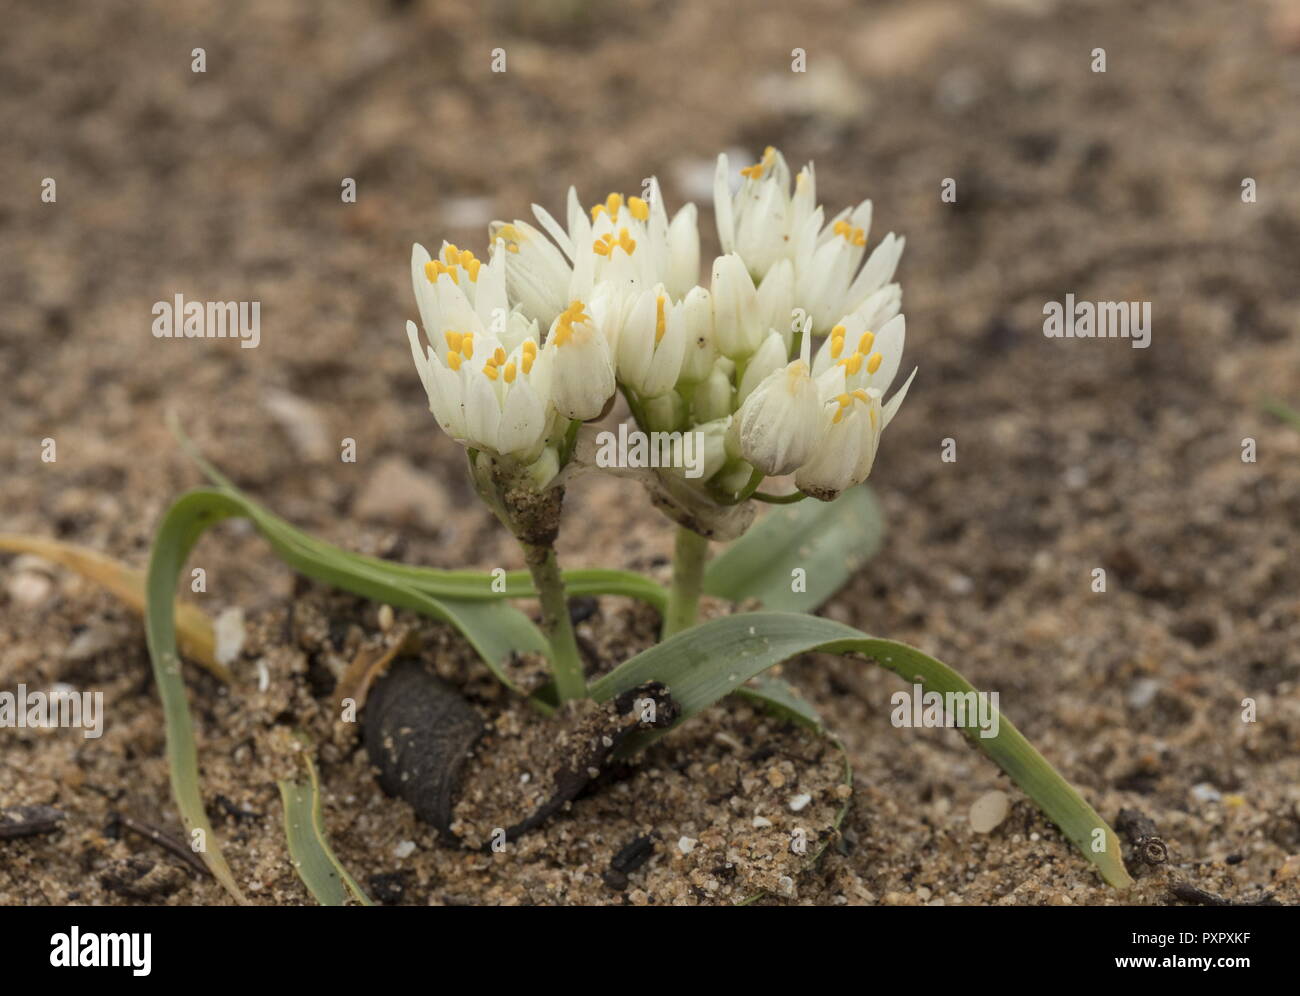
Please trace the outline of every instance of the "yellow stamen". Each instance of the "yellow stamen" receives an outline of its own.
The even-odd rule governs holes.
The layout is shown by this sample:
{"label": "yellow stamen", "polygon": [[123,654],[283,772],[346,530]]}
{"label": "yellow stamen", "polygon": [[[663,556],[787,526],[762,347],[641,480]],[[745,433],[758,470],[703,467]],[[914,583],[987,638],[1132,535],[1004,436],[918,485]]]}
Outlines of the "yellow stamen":
{"label": "yellow stamen", "polygon": [[459,371],[462,363],[461,355],[457,352],[450,352],[447,357],[447,364],[452,371]]}
{"label": "yellow stamen", "polygon": [[498,368],[490,362],[485,365],[482,372],[490,379],[495,381],[498,377]]}
{"label": "yellow stamen", "polygon": [[849,357],[840,360],[838,365],[844,366],[848,375],[853,375],[857,374],[861,367],[863,359],[863,354],[856,352]]}
{"label": "yellow stamen", "polygon": [[870,404],[870,396],[865,389],[858,388],[852,392],[853,397],[856,398],[866,404]]}
{"label": "yellow stamen", "polygon": [[610,193],[607,197],[605,204],[606,210],[610,216],[611,220],[616,216],[623,203],[623,198],[622,194],[614,193]]}
{"label": "yellow stamen", "polygon": [[505,224],[500,227],[497,233],[498,237],[509,242],[515,242],[522,241],[521,235],[517,229],[513,224]]}
{"label": "yellow stamen", "polygon": [[510,242],[507,246],[507,250],[513,253],[517,253],[520,251],[518,245]]}
{"label": "yellow stamen", "polygon": [[463,333],[452,331],[447,331],[444,334],[449,350],[454,353],[459,351],[464,337]]}
{"label": "yellow stamen", "polygon": [[473,359],[473,333],[465,333],[461,345],[461,352],[465,359]]}
{"label": "yellow stamen", "polygon": [[647,220],[649,216],[649,207],[646,201],[641,198],[633,196],[628,199],[628,204],[630,212],[636,219],[643,222]]}
{"label": "yellow stamen", "polygon": [[592,249],[596,254],[607,257],[611,254],[613,246],[613,238],[611,234],[607,234],[593,242]]}
{"label": "yellow stamen", "polygon": [[455,245],[450,243],[445,246],[443,253],[444,258],[448,264],[454,264],[457,260],[459,250]]}
{"label": "yellow stamen", "polygon": [[657,297],[656,310],[656,320],[655,343],[659,344],[665,333],[666,326],[665,309],[665,298],[662,294]]}
{"label": "yellow stamen", "polygon": [[590,210],[592,222],[594,223],[599,215],[605,211],[605,207],[604,204],[595,204]]}
{"label": "yellow stamen", "polygon": [[475,258],[468,264],[467,269],[471,282],[476,282],[478,278],[480,268],[481,268],[481,261]]}
{"label": "yellow stamen", "polygon": [[507,363],[503,370],[504,379],[508,383],[512,383],[516,378],[516,366],[514,362]]}
{"label": "yellow stamen", "polygon": [[870,331],[865,331],[861,337],[857,348],[858,352],[866,354],[869,353],[874,342],[874,334]]}
{"label": "yellow stamen", "polygon": [[507,355],[502,347],[497,347],[493,355],[493,362],[498,366],[505,363]]}
{"label": "yellow stamen", "polygon": [[525,356],[535,356],[537,352],[537,345],[535,341],[531,339],[526,339],[522,347],[522,351]]}
{"label": "yellow stamen", "polygon": [[618,245],[630,256],[634,251],[636,247],[636,241],[631,238],[627,229],[622,227],[619,234]]}
{"label": "yellow stamen", "polygon": [[522,359],[522,366],[524,374],[526,375],[530,373],[535,357],[535,353],[530,353],[525,350]]}
{"label": "yellow stamen", "polygon": [[875,374],[883,362],[883,356],[879,353],[873,353],[867,361],[867,370],[869,374]]}

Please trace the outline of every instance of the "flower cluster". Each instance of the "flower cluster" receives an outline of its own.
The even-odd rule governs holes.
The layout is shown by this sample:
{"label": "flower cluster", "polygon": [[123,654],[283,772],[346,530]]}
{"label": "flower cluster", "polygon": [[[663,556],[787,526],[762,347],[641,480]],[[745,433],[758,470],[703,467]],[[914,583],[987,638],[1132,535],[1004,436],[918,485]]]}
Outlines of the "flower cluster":
{"label": "flower cluster", "polygon": [[803,493],[827,501],[868,476],[884,429],[898,410],[912,378],[884,401],[901,363],[905,329],[900,288],[893,278],[905,241],[891,233],[869,250],[870,200],[828,219],[818,202],[812,165],[792,177],[782,154],[769,147],[758,162],[740,170],[737,190],[726,156],[718,157],[714,205],[722,254],[713,262],[708,286],[699,286],[700,246],[696,208],[688,204],[669,218],[656,180],[649,181],[642,198],[614,193],[585,211],[571,187],[564,224],[534,204],[535,226],[523,220],[492,223],[488,262],[449,244],[434,258],[418,244],[412,254],[412,277],[427,344],[411,322],[407,331],[419,373],[440,427],[468,446],[524,468],[538,488],[552,479],[567,458],[571,426],[603,416],[620,389],[640,427],[648,431],[697,431],[705,442],[704,476],[690,486],[723,506],[753,495],[765,476],[792,475]]}

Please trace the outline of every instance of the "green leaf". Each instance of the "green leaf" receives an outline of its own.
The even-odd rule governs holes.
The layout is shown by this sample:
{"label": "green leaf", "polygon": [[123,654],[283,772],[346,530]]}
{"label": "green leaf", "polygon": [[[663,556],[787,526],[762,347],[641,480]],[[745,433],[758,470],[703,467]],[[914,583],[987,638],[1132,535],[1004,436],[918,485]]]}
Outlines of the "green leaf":
{"label": "green leaf", "polygon": [[[767,610],[811,613],[836,591],[880,549],[883,535],[883,513],[873,493],[864,485],[853,488],[828,504],[810,498],[793,504],[773,506],[755,526],[712,561],[705,572],[704,593],[737,602],[756,597]],[[791,591],[795,568],[803,569],[805,591]]]}
{"label": "green leaf", "polygon": [[[653,679],[668,687],[681,712],[679,723],[693,716],[768,668],[795,655],[813,651],[867,658],[910,681],[920,683],[926,691],[964,693],[976,691],[959,673],[916,649],[894,641],[873,638],[853,628],[825,619],[797,614],[764,612],[743,614],[716,619],[690,629],[634,657],[592,685],[590,695],[603,702]],[[1010,776],[1114,886],[1127,887],[1131,882],[1120,856],[1120,846],[1114,832],[1004,716],[998,716],[998,735],[986,739],[977,727],[969,724],[963,732]],[[663,731],[641,734],[626,745],[628,753],[653,742]],[[1097,830],[1104,832],[1105,850],[1095,854],[1091,845]]]}
{"label": "green leaf", "polygon": [[[185,434],[176,419],[169,415],[169,425],[186,454],[216,486],[242,502],[248,514],[268,538],[288,544],[293,543],[323,558],[350,563],[388,577],[392,581],[438,598],[462,601],[496,601],[513,598],[531,598],[537,595],[528,570],[506,572],[503,586],[489,573],[467,570],[452,570],[406,565],[350,552],[313,537],[271,512],[237,488],[231,480],[201,454]],[[663,612],[667,602],[667,593],[663,586],[635,572],[608,569],[590,568],[563,571],[566,591],[570,597],[585,595],[621,595],[638,599]]]}
{"label": "green leaf", "polygon": [[825,733],[823,721],[814,707],[798,694],[794,687],[783,679],[773,676],[761,675],[752,679],[751,683],[739,686],[731,694],[756,703],[770,713],[819,733]]}
{"label": "green leaf", "polygon": [[284,809],[285,828],[288,846],[295,870],[310,892],[322,906],[346,906],[350,895],[363,905],[370,907],[373,903],[333,853],[325,836],[318,776],[310,758],[304,751],[302,755],[309,776],[303,781],[282,780],[278,782]]}
{"label": "green leaf", "polygon": [[[199,788],[196,751],[177,649],[173,597],[178,579],[193,546],[205,530],[230,517],[248,517],[255,522],[281,558],[305,575],[370,599],[415,611],[451,624],[462,633],[501,682],[518,691],[502,667],[514,651],[548,652],[546,640],[526,616],[507,604],[437,599],[417,589],[397,583],[385,574],[265,528],[247,501],[224,490],[195,490],[179,498],[166,513],[154,539],[146,581],[145,623],[149,650],[164,710],[168,758],[173,792],[188,831],[202,830],[206,846],[201,855],[213,874],[238,902],[244,902],[206,817]],[[550,709],[538,702],[543,712]]]}

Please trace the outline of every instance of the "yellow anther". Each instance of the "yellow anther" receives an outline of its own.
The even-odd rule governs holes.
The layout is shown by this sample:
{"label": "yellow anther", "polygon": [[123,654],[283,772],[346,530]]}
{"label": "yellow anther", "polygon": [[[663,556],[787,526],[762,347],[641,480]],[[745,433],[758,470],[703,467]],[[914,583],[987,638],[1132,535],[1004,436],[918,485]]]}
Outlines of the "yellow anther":
{"label": "yellow anther", "polygon": [[450,352],[447,357],[447,364],[452,371],[459,371],[461,366],[462,360],[460,353],[456,352]]}
{"label": "yellow anther", "polygon": [[844,408],[839,408],[835,413],[832,419],[832,424],[838,424],[842,420],[845,410]]}
{"label": "yellow anther", "polygon": [[883,362],[883,356],[879,353],[873,353],[867,361],[867,370],[869,374],[875,374]]}
{"label": "yellow anther", "polygon": [[526,349],[522,358],[522,366],[524,374],[526,375],[530,373],[535,357],[535,353],[529,353]]}
{"label": "yellow anther", "polygon": [[630,237],[629,231],[625,228],[621,228],[619,235],[618,244],[629,256],[633,253],[636,247],[636,241]]}
{"label": "yellow anther", "polygon": [[628,204],[630,212],[636,219],[643,222],[647,220],[649,216],[649,207],[646,201],[641,198],[633,196],[628,199]]}
{"label": "yellow anther", "polygon": [[848,407],[852,401],[852,396],[848,393],[837,395],[836,400],[840,407],[843,408]]}
{"label": "yellow anther", "polygon": [[595,204],[590,210],[592,222],[594,223],[599,215],[605,211],[605,204]]}
{"label": "yellow anther", "polygon": [[518,245],[514,243],[508,243],[507,246],[507,250],[513,253],[517,253],[520,251]]}
{"label": "yellow anther", "polygon": [[476,282],[478,277],[481,266],[481,261],[476,258],[470,261],[470,263],[466,266],[471,282]]}
{"label": "yellow anther", "polygon": [[593,242],[592,250],[597,254],[606,257],[611,254],[613,246],[613,238],[611,234],[607,234]]}
{"label": "yellow anther", "polygon": [[482,372],[490,379],[495,381],[498,377],[498,368],[490,362],[485,365]]}
{"label": "yellow anther", "polygon": [[497,232],[498,237],[509,242],[516,242],[523,240],[517,228],[512,224],[505,224],[500,227]]}
{"label": "yellow anther", "polygon": [[573,333],[571,324],[565,321],[561,321],[557,326],[554,338],[555,343],[557,347],[565,345],[572,337]]}
{"label": "yellow anther", "polygon": [[497,347],[494,352],[492,359],[492,362],[499,366],[505,363],[507,355],[502,347]]}
{"label": "yellow anther", "polygon": [[525,357],[535,356],[537,352],[537,345],[535,341],[531,339],[527,339],[523,344],[522,351]]}
{"label": "yellow anther", "polygon": [[424,271],[428,280],[432,283],[436,283],[438,273],[435,261],[431,260],[425,263]]}
{"label": "yellow anther", "polygon": [[461,345],[461,352],[465,359],[473,359],[473,333],[465,333]]}
{"label": "yellow anther", "polygon": [[853,397],[861,401],[866,404],[870,404],[870,396],[865,389],[858,388],[852,392]]}
{"label": "yellow anther", "polygon": [[503,369],[503,375],[506,382],[511,384],[516,378],[516,366],[514,362],[509,362]]}
{"label": "yellow anther", "polygon": [[837,324],[831,329],[830,334],[832,338],[843,338],[846,334],[846,330],[845,326],[841,324]]}
{"label": "yellow anther", "polygon": [[852,240],[853,246],[864,246],[866,241],[865,236],[865,232],[860,228],[855,230]]}
{"label": "yellow anther", "polygon": [[464,337],[463,333],[452,331],[447,331],[444,334],[449,350],[453,353],[459,352]]}
{"label": "yellow anther", "polygon": [[865,354],[869,353],[874,342],[874,334],[870,331],[865,331],[861,337],[858,344],[857,351]]}
{"label": "yellow anther", "polygon": [[857,374],[861,367],[863,359],[863,354],[856,352],[848,357],[839,361],[838,365],[844,366],[848,375],[853,375]]}
{"label": "yellow anther", "polygon": [[838,359],[843,351],[844,345],[844,338],[841,334],[840,336],[834,336],[831,341],[831,355],[833,359]]}
{"label": "yellow anther", "polygon": [[605,207],[612,221],[620,209],[623,203],[623,194],[611,193],[606,197]]}
{"label": "yellow anther", "polygon": [[448,264],[454,264],[457,260],[459,250],[455,245],[449,243],[444,248],[443,252],[444,258]]}
{"label": "yellow anther", "polygon": [[842,235],[850,228],[847,222],[843,220],[837,220],[833,226],[833,231],[835,235]]}
{"label": "yellow anther", "polygon": [[666,326],[665,309],[665,298],[662,294],[657,297],[656,310],[656,319],[655,342],[657,344],[661,341],[665,333]]}

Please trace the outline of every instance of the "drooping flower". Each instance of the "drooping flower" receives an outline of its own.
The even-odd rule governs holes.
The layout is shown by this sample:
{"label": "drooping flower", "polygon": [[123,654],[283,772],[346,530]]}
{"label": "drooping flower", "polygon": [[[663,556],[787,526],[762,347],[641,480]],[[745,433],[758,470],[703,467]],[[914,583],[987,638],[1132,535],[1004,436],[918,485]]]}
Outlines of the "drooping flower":
{"label": "drooping flower", "polygon": [[820,432],[813,454],[795,473],[795,485],[809,496],[825,501],[832,501],[845,490],[867,479],[873,466],[882,433],[898,411],[915,375],[916,370],[887,403],[882,406],[880,389],[856,388],[827,395],[826,389],[844,376],[835,368],[817,383],[824,390]]}

